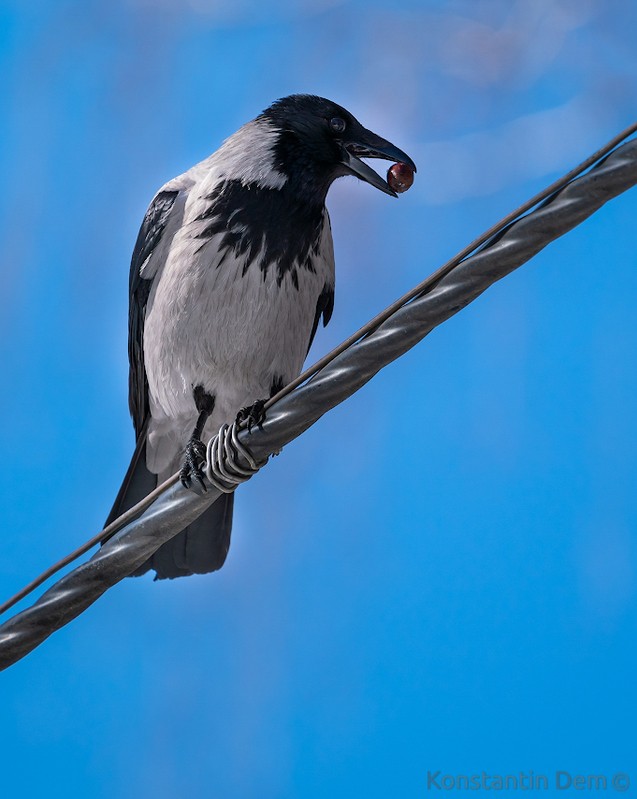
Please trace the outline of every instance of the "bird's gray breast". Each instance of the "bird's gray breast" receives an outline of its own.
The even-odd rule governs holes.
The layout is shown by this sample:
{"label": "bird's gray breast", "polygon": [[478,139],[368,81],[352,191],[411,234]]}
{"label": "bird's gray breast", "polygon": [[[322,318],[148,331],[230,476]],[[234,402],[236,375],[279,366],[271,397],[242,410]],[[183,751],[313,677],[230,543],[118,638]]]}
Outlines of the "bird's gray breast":
{"label": "bird's gray breast", "polygon": [[274,380],[286,383],[300,373],[312,333],[320,296],[334,284],[333,248],[329,220],[325,207],[310,208],[290,201],[282,190],[243,185],[238,181],[221,181],[208,190],[190,198],[182,226],[173,239],[164,267],[154,284],[146,315],[144,345],[152,413],[154,418],[182,419],[194,416],[192,389],[198,384],[217,397],[213,425],[231,420],[241,406],[268,395]]}

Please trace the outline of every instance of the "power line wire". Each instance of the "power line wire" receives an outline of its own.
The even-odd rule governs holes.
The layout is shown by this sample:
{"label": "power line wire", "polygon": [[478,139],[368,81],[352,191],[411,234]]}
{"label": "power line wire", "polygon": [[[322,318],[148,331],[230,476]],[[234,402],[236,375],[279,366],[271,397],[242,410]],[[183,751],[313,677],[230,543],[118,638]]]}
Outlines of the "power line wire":
{"label": "power line wire", "polygon": [[[577,166],[503,218],[414,288],[393,303],[284,387],[264,404],[265,411],[300,385],[310,379],[340,354],[374,330],[395,312],[416,297],[424,294],[463,260],[531,209],[551,196],[608,154],[627,138],[637,131],[637,123],[633,123]],[[143,499],[82,545],[58,561],[0,605],[0,616],[65,567],[97,545],[105,542],[142,512],[165,490],[176,482],[178,478],[177,472]]]}

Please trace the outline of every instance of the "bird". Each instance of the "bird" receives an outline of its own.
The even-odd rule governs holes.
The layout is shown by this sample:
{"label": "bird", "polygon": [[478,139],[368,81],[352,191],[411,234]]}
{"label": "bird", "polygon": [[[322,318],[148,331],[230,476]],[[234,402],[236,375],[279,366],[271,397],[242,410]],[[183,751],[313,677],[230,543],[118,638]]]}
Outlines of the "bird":
{"label": "bird", "polygon": [[[334,307],[335,263],[330,221],[325,202],[330,185],[338,178],[352,175],[395,198],[397,192],[361,158],[381,158],[417,169],[408,154],[364,127],[349,111],[332,101],[314,95],[298,94],[279,99],[225,140],[213,154],[159,188],[145,214],[132,254],[129,283],[129,406],[137,441],[131,462],[106,523],[112,522],[177,470],[185,487],[203,486],[204,441],[238,417],[260,423],[263,402],[299,375],[320,322],[327,326]],[[223,494],[196,520],[161,547],[134,574],[155,570],[155,580],[213,572],[224,564],[230,545],[234,494]]]}

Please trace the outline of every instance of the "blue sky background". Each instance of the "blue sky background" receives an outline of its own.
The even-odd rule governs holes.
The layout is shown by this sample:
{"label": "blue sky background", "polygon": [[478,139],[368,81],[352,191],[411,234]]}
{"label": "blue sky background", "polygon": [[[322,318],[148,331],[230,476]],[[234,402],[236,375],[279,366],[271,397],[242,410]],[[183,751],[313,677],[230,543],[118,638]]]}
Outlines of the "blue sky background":
{"label": "blue sky background", "polygon": [[[238,493],[233,544],[226,567],[215,575],[154,584],[150,578],[127,580],[0,678],[0,757],[6,796],[203,798],[426,797],[426,773],[629,773],[637,793],[637,549],[636,192],[626,193],[484,296],[316,425]],[[126,403],[127,282],[130,253],[146,206],[158,186],[216,148],[221,140],[279,96],[302,90],[329,96],[412,155],[419,167],[415,188],[396,201],[352,179],[335,184],[329,198],[337,260],[336,308],[331,326],[318,336],[312,354],[317,357],[438,266],[480,232],[634,120],[637,95],[637,5],[603,0],[301,1],[135,0],[5,3],[0,6],[2,291],[0,297],[2,539],[0,545],[0,592],[5,597],[101,528],[128,462],[134,441]]]}

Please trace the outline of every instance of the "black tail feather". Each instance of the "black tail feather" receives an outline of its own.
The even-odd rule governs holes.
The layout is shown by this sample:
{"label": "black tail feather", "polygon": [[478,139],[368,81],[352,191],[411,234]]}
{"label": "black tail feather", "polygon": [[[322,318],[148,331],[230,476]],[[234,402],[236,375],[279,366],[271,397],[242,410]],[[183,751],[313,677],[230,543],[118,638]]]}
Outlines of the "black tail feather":
{"label": "black tail feather", "polygon": [[137,444],[127,471],[112,508],[105,523],[105,527],[148,495],[157,485],[157,476],[149,471],[146,466],[146,430],[145,425],[138,439]]}
{"label": "black tail feather", "polygon": [[[131,575],[138,576],[153,568],[156,572],[156,579],[172,578],[215,571],[223,567],[230,545],[234,494],[224,494],[203,514],[177,535],[160,547],[155,554]],[[157,485],[157,476],[146,468],[146,431],[144,426],[124,480],[105,524],[109,524],[148,495]]]}
{"label": "black tail feather", "polygon": [[156,571],[156,579],[171,579],[176,577],[207,573],[220,569],[224,564],[230,545],[234,494],[224,494],[202,515],[176,536],[164,544],[135,574],[141,574],[152,568]]}

